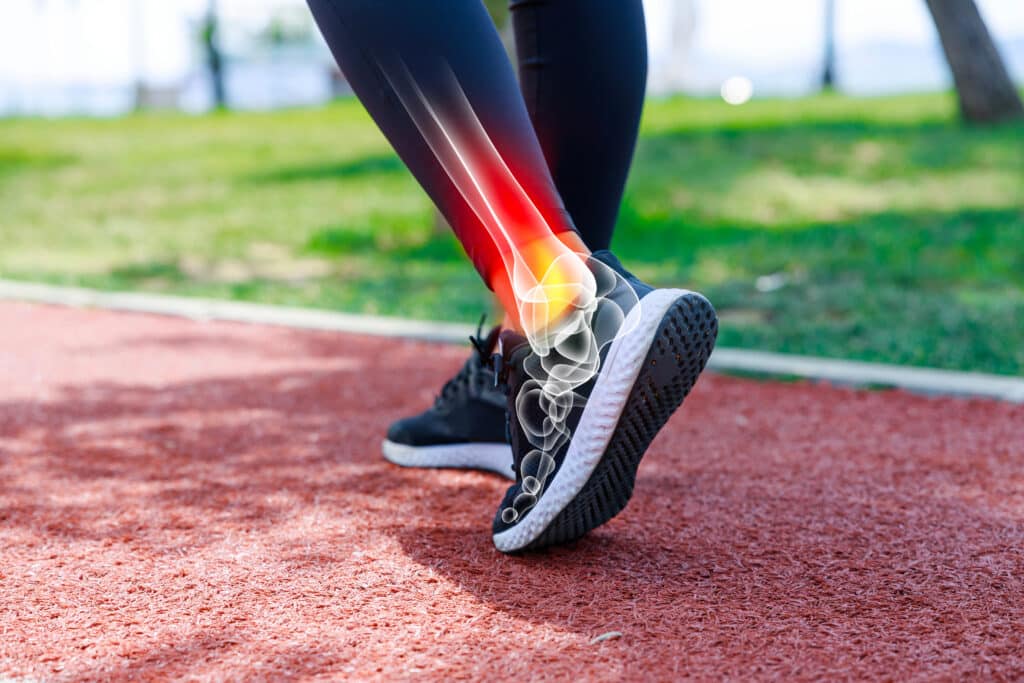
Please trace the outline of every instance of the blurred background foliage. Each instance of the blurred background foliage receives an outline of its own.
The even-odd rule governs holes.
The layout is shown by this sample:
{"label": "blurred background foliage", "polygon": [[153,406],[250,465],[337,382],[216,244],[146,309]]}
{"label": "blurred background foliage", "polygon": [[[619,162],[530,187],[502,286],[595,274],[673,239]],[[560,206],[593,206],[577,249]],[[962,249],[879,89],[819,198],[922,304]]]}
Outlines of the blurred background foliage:
{"label": "blurred background foliage", "polygon": [[[981,127],[961,125],[954,94],[859,98],[827,94],[792,100],[756,100],[737,108],[717,100],[680,98],[650,101],[614,247],[633,269],[657,284],[691,287],[707,292],[722,313],[722,345],[1014,374],[1024,373],[1024,123]],[[487,293],[451,235],[435,228],[431,205],[356,102],[349,99],[318,108],[256,113],[225,112],[197,117],[171,113],[133,115],[116,119],[10,119],[0,126],[1,277],[88,286],[219,297],[423,318],[472,321],[491,306]]]}
{"label": "blurred background foliage", "polygon": [[[657,284],[706,291],[722,314],[722,345],[957,369],[1024,375],[1024,106],[975,0],[922,0],[916,5],[820,0],[794,0],[769,7],[717,0],[647,0],[652,93],[689,92],[691,96],[650,99],[614,248],[637,273]],[[97,287],[217,297],[432,319],[473,321],[493,303],[453,237],[357,102],[349,94],[302,0],[110,0],[102,4],[65,0],[16,0],[0,9],[0,109],[21,114],[0,122],[0,277]],[[837,94],[867,73],[869,88],[936,87],[935,68],[945,69],[952,93],[859,97]],[[484,0],[511,51],[507,0]],[[1024,14],[1008,0],[984,0],[989,11],[1024,27]],[[1002,45],[1020,74],[1024,38],[1004,31]],[[860,43],[842,45],[843,29],[861,31]],[[803,97],[761,98],[763,89]],[[921,48],[921,31],[932,31],[930,47]],[[891,41],[917,35],[917,46]],[[725,101],[704,96],[720,88]]]}

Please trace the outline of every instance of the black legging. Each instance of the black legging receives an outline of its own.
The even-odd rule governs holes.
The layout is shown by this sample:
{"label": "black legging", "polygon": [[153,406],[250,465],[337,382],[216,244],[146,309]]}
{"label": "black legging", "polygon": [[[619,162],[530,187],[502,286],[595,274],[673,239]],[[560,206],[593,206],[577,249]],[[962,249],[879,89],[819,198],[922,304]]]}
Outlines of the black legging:
{"label": "black legging", "polygon": [[[646,81],[646,37],[641,0],[515,0],[510,3],[518,48],[522,93],[481,0],[307,0],[321,30],[351,86],[402,159],[451,224],[471,259],[489,284],[500,254],[482,226],[480,208],[474,208],[449,168],[439,158],[408,104],[415,90],[441,107],[455,99],[451,87],[454,81],[505,164],[555,234],[575,228],[591,251],[609,247],[637,135]],[[440,113],[460,126],[460,109]]]}
{"label": "black legging", "polygon": [[521,89],[557,188],[586,245],[593,251],[609,248],[635,146],[645,93],[647,70],[647,44],[642,0],[511,0],[510,7],[514,24]]}

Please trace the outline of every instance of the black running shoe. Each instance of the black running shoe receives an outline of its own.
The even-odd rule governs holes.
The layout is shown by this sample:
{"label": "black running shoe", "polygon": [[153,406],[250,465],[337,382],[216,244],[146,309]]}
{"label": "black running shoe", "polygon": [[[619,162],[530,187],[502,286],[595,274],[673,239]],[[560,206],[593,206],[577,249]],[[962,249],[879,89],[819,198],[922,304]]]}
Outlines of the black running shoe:
{"label": "black running shoe", "polygon": [[382,445],[383,456],[392,463],[407,467],[440,468],[467,468],[488,470],[509,478],[513,477],[511,451],[506,438],[506,398],[504,392],[496,386],[494,373],[489,365],[501,329],[496,326],[485,338],[481,338],[481,329],[471,340],[475,349],[459,372],[445,384],[432,407],[418,415],[402,419],[392,424]]}
{"label": "black running shoe", "polygon": [[506,331],[501,336],[502,355],[495,358],[499,380],[507,383],[511,442],[516,480],[499,507],[493,523],[493,541],[502,552],[515,552],[571,542],[607,521],[623,509],[631,497],[639,462],[653,439],[688,394],[709,358],[717,335],[717,317],[710,303],[702,295],[684,290],[652,289],[627,272],[611,252],[595,252],[589,264],[598,282],[598,304],[582,319],[586,324],[568,332],[541,357],[520,335]]}

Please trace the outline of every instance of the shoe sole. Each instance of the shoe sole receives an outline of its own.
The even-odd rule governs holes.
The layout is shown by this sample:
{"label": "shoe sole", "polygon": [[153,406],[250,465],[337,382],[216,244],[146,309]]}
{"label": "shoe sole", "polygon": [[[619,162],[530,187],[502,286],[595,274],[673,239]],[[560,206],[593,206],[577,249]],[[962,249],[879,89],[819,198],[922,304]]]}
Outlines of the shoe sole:
{"label": "shoe sole", "polygon": [[449,444],[417,447],[386,440],[382,444],[382,454],[386,460],[402,467],[421,468],[474,469],[489,471],[510,479],[516,478],[512,469],[513,459],[510,446],[506,444],[486,443]]}
{"label": "shoe sole", "polygon": [[515,552],[571,542],[611,519],[625,507],[631,497],[639,464],[650,443],[689,393],[710,356],[717,334],[717,318],[710,302],[699,294],[682,290],[654,290],[629,312],[625,324],[636,328],[613,343],[578,424],[561,467],[537,503],[515,526],[493,535],[494,544],[501,552]]}

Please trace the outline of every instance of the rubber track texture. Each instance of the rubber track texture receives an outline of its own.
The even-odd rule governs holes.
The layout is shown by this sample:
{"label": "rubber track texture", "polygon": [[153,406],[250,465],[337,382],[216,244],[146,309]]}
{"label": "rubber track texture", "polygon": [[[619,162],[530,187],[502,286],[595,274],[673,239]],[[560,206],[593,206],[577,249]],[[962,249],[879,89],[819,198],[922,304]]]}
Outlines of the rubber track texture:
{"label": "rubber track texture", "polygon": [[703,296],[689,293],[676,300],[666,312],[655,334],[649,350],[606,449],[597,466],[577,496],[560,512],[539,537],[522,549],[527,551],[578,540],[589,531],[607,522],[624,509],[632,495],[639,463],[655,437],[688,395],[711,355],[717,335],[717,318],[712,306]]}

